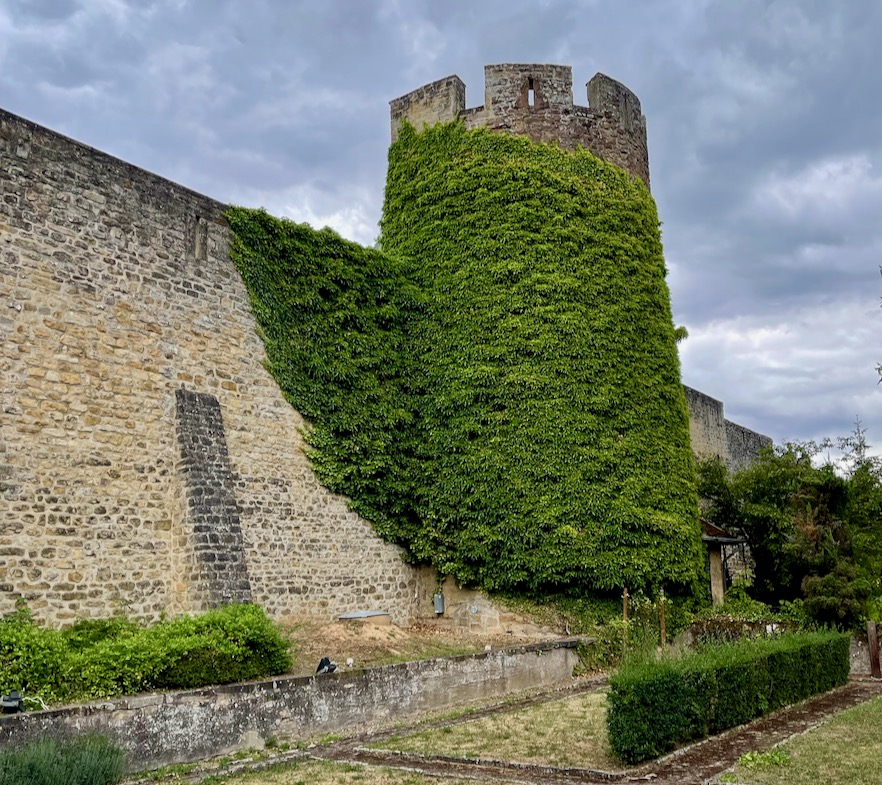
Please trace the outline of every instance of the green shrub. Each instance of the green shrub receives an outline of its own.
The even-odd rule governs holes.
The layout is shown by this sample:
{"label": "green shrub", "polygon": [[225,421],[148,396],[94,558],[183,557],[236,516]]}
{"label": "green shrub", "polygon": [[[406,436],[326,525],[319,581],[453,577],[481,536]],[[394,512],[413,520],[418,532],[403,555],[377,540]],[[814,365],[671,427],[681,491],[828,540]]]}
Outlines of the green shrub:
{"label": "green shrub", "polygon": [[288,643],[271,620],[255,604],[227,605],[196,617],[182,617],[144,628],[126,620],[110,620],[106,622],[81,622],[66,630],[58,631],[37,627],[27,614],[19,613],[0,622],[0,688],[5,692],[16,688],[28,695],[38,695],[48,702],[76,701],[160,689],[188,688],[246,680],[288,672],[292,665]]}
{"label": "green shrub", "polygon": [[61,630],[61,635],[67,646],[72,650],[77,651],[85,649],[102,641],[133,636],[140,630],[140,626],[132,620],[126,617],[116,617],[109,619],[79,619],[72,626]]}
{"label": "green shrub", "polygon": [[55,701],[63,698],[63,679],[60,671],[66,661],[67,649],[63,638],[59,632],[37,626],[26,606],[20,603],[16,612],[0,620],[0,691],[5,692],[16,690],[29,695],[39,694],[46,701]]}
{"label": "green shrub", "polygon": [[113,785],[122,779],[125,769],[124,755],[120,749],[105,738],[96,736],[86,736],[62,742],[46,739],[19,749],[0,752],[0,785]]}
{"label": "green shrub", "polygon": [[195,617],[181,617],[143,629],[131,636],[103,641],[71,658],[71,669],[77,676],[79,695],[94,697],[156,689],[192,688],[212,684],[223,684],[287,672],[292,665],[287,643],[271,620],[255,605],[234,603]]}
{"label": "green shrub", "polygon": [[288,643],[281,635],[277,627],[260,609],[253,605],[239,605],[226,607],[195,618],[183,618],[169,624],[167,634],[171,643],[168,649],[172,652],[153,675],[153,686],[160,688],[185,688],[211,684],[220,684],[253,679],[263,676],[284,673],[293,666]]}
{"label": "green shrub", "polygon": [[769,712],[846,683],[849,671],[849,636],[832,633],[807,633],[705,648],[683,656],[626,664],[610,681],[608,724],[611,748],[627,763],[636,763],[668,752],[680,744],[742,724]]}

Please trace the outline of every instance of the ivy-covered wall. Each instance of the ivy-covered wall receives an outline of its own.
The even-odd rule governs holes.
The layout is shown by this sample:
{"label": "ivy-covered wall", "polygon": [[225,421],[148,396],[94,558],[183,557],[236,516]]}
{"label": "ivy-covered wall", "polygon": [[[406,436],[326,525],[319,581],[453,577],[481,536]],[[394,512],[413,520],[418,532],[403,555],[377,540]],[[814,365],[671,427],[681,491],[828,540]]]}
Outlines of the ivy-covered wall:
{"label": "ivy-covered wall", "polygon": [[372,520],[383,537],[404,545],[415,562],[429,562],[464,583],[508,591],[590,591],[654,585],[687,585],[698,576],[702,563],[694,472],[656,210],[644,183],[581,149],[574,152],[452,123],[417,132],[405,125],[391,148],[381,239],[382,253],[259,212],[236,209],[228,213],[234,235],[234,257],[249,288],[273,372],[291,403],[312,422],[313,464],[325,484],[351,497],[355,509]]}
{"label": "ivy-covered wall", "polygon": [[407,544],[406,521],[415,520],[413,504],[414,487],[408,460],[415,433],[415,406],[408,382],[409,327],[420,307],[420,293],[405,280],[401,264],[379,252],[345,240],[328,228],[317,232],[309,226],[275,218],[263,211],[235,207],[226,212],[232,231],[231,254],[246,283],[266,348],[269,368],[288,400],[309,422],[307,435],[312,463],[325,486],[350,497],[352,509],[369,519],[387,540]]}

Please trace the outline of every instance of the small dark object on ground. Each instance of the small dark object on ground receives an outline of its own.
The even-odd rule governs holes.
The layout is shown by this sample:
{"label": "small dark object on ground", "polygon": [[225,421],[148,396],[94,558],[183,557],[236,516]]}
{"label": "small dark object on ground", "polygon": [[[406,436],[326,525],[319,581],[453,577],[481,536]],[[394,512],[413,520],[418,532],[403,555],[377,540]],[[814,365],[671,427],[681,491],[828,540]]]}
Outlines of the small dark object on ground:
{"label": "small dark object on ground", "polygon": [[334,672],[337,667],[336,663],[332,662],[328,657],[323,657],[320,662],[318,667],[316,671],[316,675]]}
{"label": "small dark object on ground", "polygon": [[0,709],[2,709],[2,714],[11,714],[24,712],[23,698],[20,692],[16,691],[12,691],[7,695],[0,696]]}

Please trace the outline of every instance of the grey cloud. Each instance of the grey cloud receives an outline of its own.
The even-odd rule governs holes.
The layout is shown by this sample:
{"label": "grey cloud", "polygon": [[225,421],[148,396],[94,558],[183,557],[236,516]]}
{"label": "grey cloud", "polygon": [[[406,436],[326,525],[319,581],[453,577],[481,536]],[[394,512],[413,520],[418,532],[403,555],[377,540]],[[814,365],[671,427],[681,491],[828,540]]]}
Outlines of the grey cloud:
{"label": "grey cloud", "polygon": [[635,89],[647,114],[653,186],[663,227],[675,319],[691,329],[682,351],[684,380],[726,401],[728,415],[780,438],[809,438],[848,431],[855,413],[880,421],[882,393],[875,385],[879,280],[877,267],[882,249],[882,105],[877,100],[882,6],[872,0],[743,0],[593,2],[506,0],[438,3],[433,0],[251,0],[156,0],[150,3],[115,0],[11,0],[0,9],[0,104],[14,111],[223,200],[258,205],[303,221],[328,222],[364,243],[373,240],[380,212],[388,139],[388,101],[426,82],[457,72],[467,84],[469,105],[483,103],[483,64],[497,62],[560,62],[573,65],[576,101],[585,102],[584,83],[599,69]]}

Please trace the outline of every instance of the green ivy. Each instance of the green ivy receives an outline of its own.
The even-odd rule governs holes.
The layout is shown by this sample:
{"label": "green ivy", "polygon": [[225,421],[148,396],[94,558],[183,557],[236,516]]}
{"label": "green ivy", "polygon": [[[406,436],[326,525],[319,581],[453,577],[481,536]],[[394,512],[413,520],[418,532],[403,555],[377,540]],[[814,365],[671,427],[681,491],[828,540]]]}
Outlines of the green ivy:
{"label": "green ivy", "polygon": [[226,213],[233,232],[231,253],[245,281],[266,348],[269,368],[289,402],[311,423],[307,433],[314,467],[325,486],[350,497],[353,508],[373,522],[382,536],[405,545],[420,534],[413,503],[412,456],[417,451],[414,394],[407,376],[409,361],[409,329],[421,307],[421,294],[405,280],[400,264],[377,251],[346,241],[327,228],[318,232],[306,225],[277,219],[262,211],[233,208]]}
{"label": "green ivy", "polygon": [[230,210],[234,258],[248,287],[266,343],[270,368],[290,402],[311,422],[307,432],[316,471],[327,486],[350,497],[355,509],[373,521],[381,536],[404,546],[413,561],[432,564],[462,583],[515,592],[573,591],[583,593],[620,587],[691,586],[702,566],[694,470],[655,204],[642,182],[583,150],[573,151],[452,123],[417,132],[405,125],[390,152],[380,251],[364,249],[333,234],[240,208]]}

